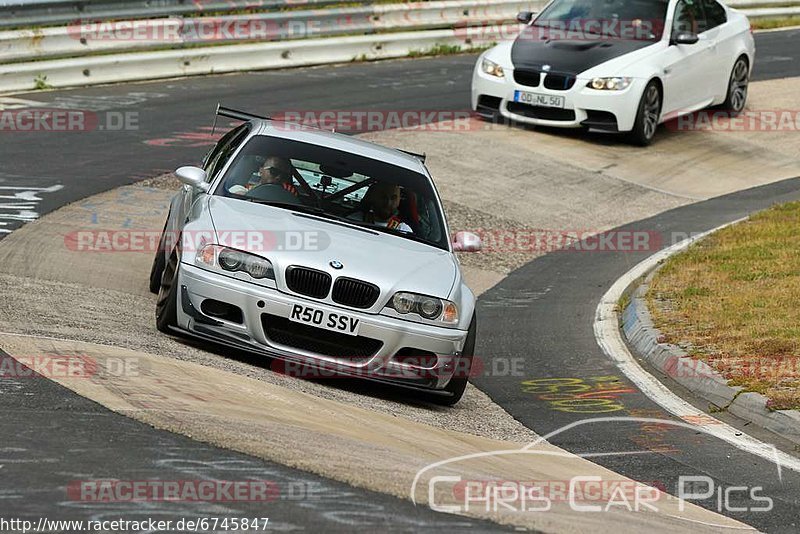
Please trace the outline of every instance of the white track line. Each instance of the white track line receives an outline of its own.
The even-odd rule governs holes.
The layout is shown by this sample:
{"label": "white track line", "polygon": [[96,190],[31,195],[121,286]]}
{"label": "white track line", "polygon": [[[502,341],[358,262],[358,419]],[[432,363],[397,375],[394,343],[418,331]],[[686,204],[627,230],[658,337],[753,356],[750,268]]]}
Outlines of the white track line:
{"label": "white track line", "polygon": [[626,289],[638,279],[644,276],[660,262],[685,249],[694,242],[718,230],[747,219],[743,218],[687,239],[658,252],[638,264],[615,282],[601,300],[597,308],[594,323],[594,333],[597,342],[607,356],[613,360],[621,370],[643,393],[670,413],[712,435],[746,452],[776,463],[780,472],[781,466],[800,473],[800,460],[779,450],[775,446],[763,442],[727,424],[696,408],[675,394],[656,378],[641,367],[628,349],[620,332],[617,306]]}

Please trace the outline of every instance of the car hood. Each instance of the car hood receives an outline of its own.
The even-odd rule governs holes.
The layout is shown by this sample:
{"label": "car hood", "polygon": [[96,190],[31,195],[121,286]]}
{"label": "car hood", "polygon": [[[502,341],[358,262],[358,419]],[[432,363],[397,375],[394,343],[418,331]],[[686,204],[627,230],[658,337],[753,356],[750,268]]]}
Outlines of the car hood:
{"label": "car hood", "polygon": [[[382,307],[396,291],[410,291],[447,299],[454,284],[458,267],[454,255],[450,252],[397,236],[364,229],[285,209],[217,196],[212,196],[208,205],[218,242],[223,245],[246,250],[266,258],[273,263],[279,288],[285,290],[284,271],[290,265],[305,266],[330,273],[333,278],[345,276],[373,283],[382,290],[376,307]],[[340,269],[334,269],[330,262],[339,262],[344,266]]]}
{"label": "car hood", "polygon": [[515,69],[531,69],[541,71],[543,65],[549,65],[552,72],[564,73],[577,75],[603,63],[655,44],[653,41],[641,40],[597,38],[596,40],[563,39],[549,38],[548,31],[528,25],[516,39],[511,49],[511,60]]}

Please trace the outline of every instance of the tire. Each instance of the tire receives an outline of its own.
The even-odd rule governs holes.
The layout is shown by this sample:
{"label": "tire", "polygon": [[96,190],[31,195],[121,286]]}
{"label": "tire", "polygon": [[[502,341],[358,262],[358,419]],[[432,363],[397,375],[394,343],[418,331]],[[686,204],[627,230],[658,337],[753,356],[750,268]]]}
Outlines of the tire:
{"label": "tire", "polygon": [[158,330],[164,333],[174,334],[170,327],[177,326],[178,272],[179,274],[179,263],[177,251],[173,251],[170,256],[163,270],[156,306],[156,326]]}
{"label": "tire", "polygon": [[730,112],[731,116],[736,116],[744,110],[748,94],[749,80],[749,64],[746,56],[740,56],[733,66],[729,80],[726,99],[721,106],[723,110]]}
{"label": "tire", "polygon": [[445,406],[452,406],[459,402],[463,395],[467,386],[473,359],[476,339],[477,320],[474,314],[473,316],[463,350],[456,367],[459,376],[453,377],[443,391],[448,393],[448,396],[440,395],[432,395],[430,399],[433,403]]}
{"label": "tire", "polygon": [[160,238],[158,247],[151,268],[149,283],[150,292],[158,295],[160,287],[161,279],[166,262],[165,256],[166,246],[165,240],[168,222],[170,213],[168,213]]}
{"label": "tire", "polygon": [[628,136],[631,143],[638,146],[646,146],[650,145],[656,132],[661,114],[662,96],[659,84],[654,81],[650,81],[647,85],[644,90],[638,106],[637,113],[633,129]]}
{"label": "tire", "polygon": [[[149,288],[151,293],[158,294],[161,286],[161,280],[166,263],[164,251],[164,241],[165,233],[163,230],[159,243],[151,268],[149,283]],[[165,225],[165,231],[166,229],[166,223]]]}

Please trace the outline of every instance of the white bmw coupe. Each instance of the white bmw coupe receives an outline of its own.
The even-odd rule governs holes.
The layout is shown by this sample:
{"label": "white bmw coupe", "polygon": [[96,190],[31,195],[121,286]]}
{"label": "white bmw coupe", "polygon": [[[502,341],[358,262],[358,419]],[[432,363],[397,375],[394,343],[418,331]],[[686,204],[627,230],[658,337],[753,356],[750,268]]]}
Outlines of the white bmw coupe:
{"label": "white bmw coupe", "polygon": [[472,109],[485,118],[497,119],[501,116],[514,122],[547,126],[580,128],[627,133],[634,144],[647,145],[652,141],[659,124],[681,115],[717,105],[734,114],[744,110],[755,51],[754,41],[746,15],[715,0],[553,0],[535,17],[529,12],[519,13],[518,20],[526,24],[515,40],[501,43],[483,53],[477,61],[472,80]]}

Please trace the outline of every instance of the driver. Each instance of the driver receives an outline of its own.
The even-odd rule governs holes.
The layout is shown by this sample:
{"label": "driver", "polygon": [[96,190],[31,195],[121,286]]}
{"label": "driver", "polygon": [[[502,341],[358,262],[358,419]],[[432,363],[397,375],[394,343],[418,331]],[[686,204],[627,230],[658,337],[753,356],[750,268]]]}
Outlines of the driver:
{"label": "driver", "polygon": [[398,215],[398,209],[400,202],[400,186],[394,184],[382,182],[374,184],[370,186],[363,200],[365,206],[363,216],[364,222],[391,229],[395,229],[403,232],[412,233],[411,227],[402,221]]}
{"label": "driver", "polygon": [[288,159],[275,156],[271,156],[266,158],[264,162],[257,172],[259,179],[257,182],[249,182],[244,185],[235,185],[229,188],[229,192],[235,194],[244,194],[253,189],[261,185],[279,185],[294,196],[298,196],[298,191],[292,182],[293,167]]}

